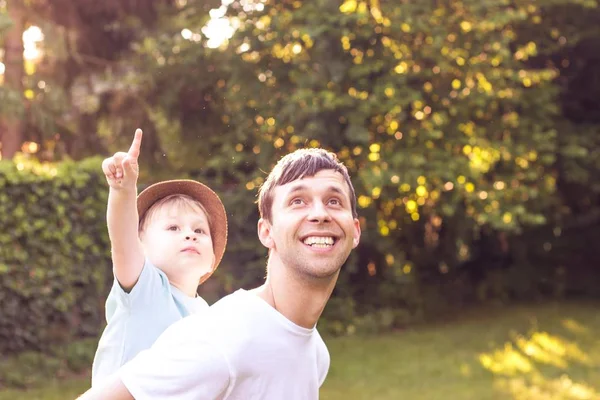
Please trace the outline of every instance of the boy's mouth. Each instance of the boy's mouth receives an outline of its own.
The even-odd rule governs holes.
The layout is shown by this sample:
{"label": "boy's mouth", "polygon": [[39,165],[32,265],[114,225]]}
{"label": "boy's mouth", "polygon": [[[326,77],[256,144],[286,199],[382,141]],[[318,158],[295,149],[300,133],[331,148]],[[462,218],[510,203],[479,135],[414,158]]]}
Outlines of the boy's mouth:
{"label": "boy's mouth", "polygon": [[187,252],[191,253],[200,254],[198,250],[196,248],[189,246],[191,247],[187,247],[181,250],[181,252]]}

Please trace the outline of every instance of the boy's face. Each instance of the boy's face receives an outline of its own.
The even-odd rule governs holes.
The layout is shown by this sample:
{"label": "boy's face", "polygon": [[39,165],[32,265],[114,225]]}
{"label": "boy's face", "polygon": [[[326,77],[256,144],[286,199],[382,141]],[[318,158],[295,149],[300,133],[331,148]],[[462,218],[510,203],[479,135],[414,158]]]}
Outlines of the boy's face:
{"label": "boy's face", "polygon": [[361,233],[359,221],[353,217],[349,188],[341,174],[333,170],[328,169],[317,172],[314,176],[296,180],[275,188],[272,210],[272,221],[260,220],[259,225],[259,236],[263,244],[271,250],[270,257],[278,257],[285,266],[304,276],[315,278],[329,278],[337,274],[353,248],[358,245]]}
{"label": "boy's face", "polygon": [[145,254],[149,261],[164,272],[171,281],[185,281],[194,279],[198,282],[201,277],[213,269],[215,258],[208,220],[206,215],[200,208],[187,205],[164,204],[152,214],[151,220],[147,222],[146,226],[140,236]]}

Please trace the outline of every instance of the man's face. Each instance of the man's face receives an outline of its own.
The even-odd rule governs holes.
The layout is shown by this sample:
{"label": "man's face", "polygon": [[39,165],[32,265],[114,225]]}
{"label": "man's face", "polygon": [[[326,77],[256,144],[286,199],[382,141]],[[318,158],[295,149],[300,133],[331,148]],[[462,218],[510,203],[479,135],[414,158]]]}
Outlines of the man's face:
{"label": "man's face", "polygon": [[359,221],[353,217],[349,189],[342,175],[335,170],[320,170],[316,175],[293,181],[281,186],[277,186],[274,191],[271,223],[264,220],[259,221],[259,236],[263,244],[270,249],[270,257],[278,257],[286,268],[291,269],[304,276],[315,278],[326,278],[335,276],[349,255],[351,250],[358,245],[361,231]]}

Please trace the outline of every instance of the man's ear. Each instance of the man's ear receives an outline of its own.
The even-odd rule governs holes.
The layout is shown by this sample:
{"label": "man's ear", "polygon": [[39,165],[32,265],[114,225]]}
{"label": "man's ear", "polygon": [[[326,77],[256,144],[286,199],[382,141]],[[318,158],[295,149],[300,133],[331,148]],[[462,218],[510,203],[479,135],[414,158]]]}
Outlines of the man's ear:
{"label": "man's ear", "polygon": [[269,250],[274,248],[274,242],[272,236],[272,232],[271,225],[266,219],[260,218],[258,222],[257,228],[258,234],[259,239],[263,245]]}
{"label": "man's ear", "polygon": [[353,242],[353,248],[356,248],[358,245],[360,241],[361,233],[361,229],[360,222],[358,219],[354,219],[354,223]]}

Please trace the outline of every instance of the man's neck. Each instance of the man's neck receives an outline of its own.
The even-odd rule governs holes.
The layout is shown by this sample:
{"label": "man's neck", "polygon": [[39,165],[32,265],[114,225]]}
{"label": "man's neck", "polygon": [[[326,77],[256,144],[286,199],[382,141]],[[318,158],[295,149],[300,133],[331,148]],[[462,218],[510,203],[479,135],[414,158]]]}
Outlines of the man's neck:
{"label": "man's neck", "polygon": [[339,272],[330,278],[319,279],[300,276],[280,263],[273,263],[269,260],[267,280],[264,285],[256,289],[256,294],[288,319],[297,325],[309,329],[315,326],[324,309],[335,286]]}

